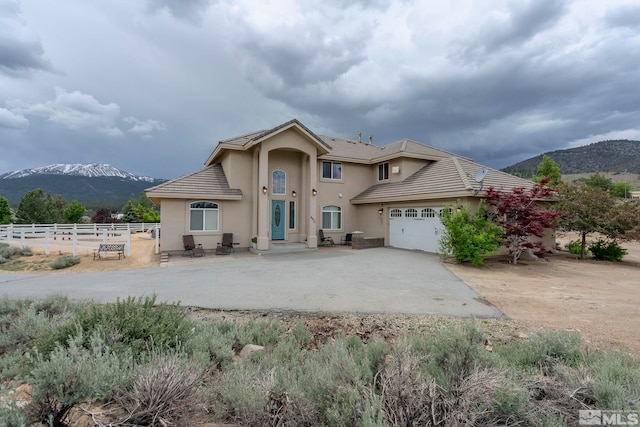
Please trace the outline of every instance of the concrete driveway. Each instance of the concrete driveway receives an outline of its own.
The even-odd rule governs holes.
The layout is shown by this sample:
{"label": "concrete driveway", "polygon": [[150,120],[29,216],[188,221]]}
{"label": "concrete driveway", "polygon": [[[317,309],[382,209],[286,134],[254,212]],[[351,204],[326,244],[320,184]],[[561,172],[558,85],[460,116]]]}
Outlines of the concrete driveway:
{"label": "concrete driveway", "polygon": [[40,299],[52,294],[63,294],[77,300],[90,299],[99,302],[113,302],[118,298],[156,294],[159,301],[178,302],[182,305],[216,309],[266,309],[329,312],[428,314],[451,316],[501,317],[502,313],[485,301],[474,291],[442,265],[437,255],[387,248],[355,250],[336,247],[313,251],[284,254],[256,255],[244,252],[228,256],[209,255],[195,259],[176,257],[165,267],[88,273],[0,274],[0,297]]}

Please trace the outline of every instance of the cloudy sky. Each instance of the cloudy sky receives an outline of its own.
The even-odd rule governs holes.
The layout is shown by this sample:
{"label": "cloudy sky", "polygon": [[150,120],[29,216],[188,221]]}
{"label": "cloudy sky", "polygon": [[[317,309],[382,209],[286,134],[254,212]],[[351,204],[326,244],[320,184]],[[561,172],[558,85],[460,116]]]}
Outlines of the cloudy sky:
{"label": "cloudy sky", "polygon": [[356,139],[359,132],[379,146],[407,137],[469,157],[499,169],[538,154],[607,139],[640,139],[640,3],[636,0],[457,0],[320,0],[120,0],[98,1],[74,0],[0,0],[0,173],[58,163],[108,163],[132,173],[171,179],[200,168],[218,141],[297,118],[318,134]]}

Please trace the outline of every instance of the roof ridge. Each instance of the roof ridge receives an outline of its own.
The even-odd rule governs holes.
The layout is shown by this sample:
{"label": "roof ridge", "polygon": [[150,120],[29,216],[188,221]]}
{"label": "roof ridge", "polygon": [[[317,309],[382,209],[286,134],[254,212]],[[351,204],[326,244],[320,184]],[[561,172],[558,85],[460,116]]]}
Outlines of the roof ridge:
{"label": "roof ridge", "polygon": [[261,130],[260,130],[248,132],[244,134],[232,137],[219,141],[220,143],[224,143],[235,140],[243,138],[247,138],[250,136],[260,134],[265,132],[267,130],[263,129]]}
{"label": "roof ridge", "polygon": [[467,175],[462,168],[462,167],[459,162],[457,156],[452,156],[451,159],[465,187],[465,189],[469,190],[473,190],[473,188],[469,180]]}

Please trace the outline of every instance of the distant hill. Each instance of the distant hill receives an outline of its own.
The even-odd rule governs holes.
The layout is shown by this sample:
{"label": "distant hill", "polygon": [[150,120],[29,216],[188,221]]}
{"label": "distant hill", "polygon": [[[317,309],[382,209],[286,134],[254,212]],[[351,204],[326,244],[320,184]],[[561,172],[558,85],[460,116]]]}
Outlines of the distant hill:
{"label": "distant hill", "polygon": [[[561,173],[568,174],[602,172],[620,172],[640,173],[640,141],[624,140],[608,140],[570,149],[560,150],[544,153],[549,156],[560,165]],[[535,176],[539,164],[543,158],[543,154],[501,169],[505,172],[523,177],[530,177]]]}
{"label": "distant hill", "polygon": [[164,180],[134,175],[111,166],[102,164],[79,165],[75,164],[57,164],[34,169],[28,169],[10,172],[0,175],[0,195],[6,198],[12,207],[17,208],[22,197],[29,191],[40,188],[54,196],[60,195],[67,201],[77,200],[90,210],[101,208],[119,209],[132,197],[138,197],[141,192],[148,188],[166,181]]}

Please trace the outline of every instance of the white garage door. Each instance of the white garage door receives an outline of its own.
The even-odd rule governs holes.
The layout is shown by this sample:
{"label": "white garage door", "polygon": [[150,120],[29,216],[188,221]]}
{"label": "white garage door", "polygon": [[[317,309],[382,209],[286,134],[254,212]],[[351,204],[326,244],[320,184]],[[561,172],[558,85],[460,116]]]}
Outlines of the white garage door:
{"label": "white garage door", "polygon": [[391,208],[389,211],[389,245],[393,247],[408,249],[415,249],[434,253],[438,251],[440,234],[444,228],[440,220],[440,212],[441,208]]}

